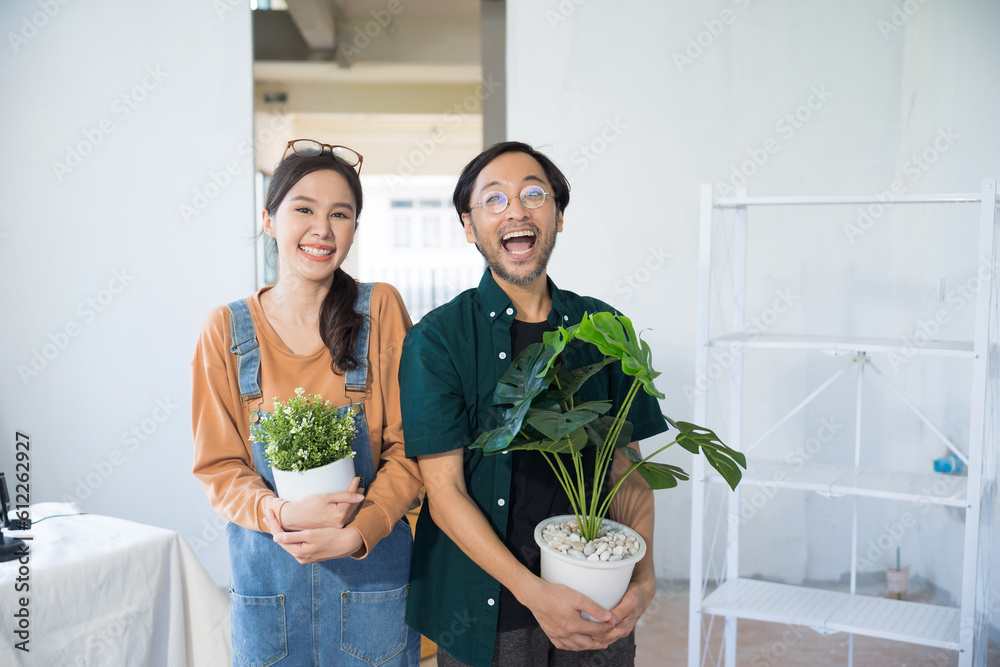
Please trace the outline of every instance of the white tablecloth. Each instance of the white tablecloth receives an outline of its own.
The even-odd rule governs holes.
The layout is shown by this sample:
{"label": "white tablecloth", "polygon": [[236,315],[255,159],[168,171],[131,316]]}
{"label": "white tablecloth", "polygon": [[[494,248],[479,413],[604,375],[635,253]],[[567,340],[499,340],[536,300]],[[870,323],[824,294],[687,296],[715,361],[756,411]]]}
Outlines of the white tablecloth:
{"label": "white tablecloth", "polygon": [[[80,512],[73,503],[41,503],[31,507],[33,521],[52,516],[23,534],[31,535],[27,592],[15,590],[21,564],[17,560],[0,563],[0,666],[76,667],[191,666],[219,667],[231,664],[227,596],[214,583],[184,540],[174,531],[101,515],[53,516]],[[30,653],[17,649],[17,613],[22,596],[28,599]],[[5,532],[14,538],[20,534]]]}

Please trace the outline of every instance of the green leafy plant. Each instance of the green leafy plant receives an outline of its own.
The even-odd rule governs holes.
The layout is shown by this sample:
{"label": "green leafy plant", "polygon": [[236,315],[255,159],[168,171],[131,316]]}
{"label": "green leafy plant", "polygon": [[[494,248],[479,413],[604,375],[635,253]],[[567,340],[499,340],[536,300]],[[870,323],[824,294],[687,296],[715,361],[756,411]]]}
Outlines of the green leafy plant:
{"label": "green leafy plant", "polygon": [[283,404],[275,397],[273,401],[273,413],[262,415],[262,420],[251,424],[251,439],[265,444],[264,457],[273,468],[286,471],[301,471],[313,469],[355,455],[351,446],[356,430],[352,414],[339,415],[337,409],[319,395],[304,395],[304,388],[296,388],[295,395]]}
{"label": "green leafy plant", "polygon": [[[653,489],[671,488],[690,477],[678,467],[650,460],[676,443],[697,456],[700,452],[734,490],[742,477],[741,467],[746,468],[745,455],[726,446],[712,430],[664,416],[677,433],[675,439],[644,458],[630,447],[632,426],[625,418],[639,389],[657,398],[664,398],[652,381],[660,374],[652,369],[650,346],[636,334],[630,320],[625,316],[601,312],[584,316],[580,323],[543,334],[544,343],[532,344],[515,357],[498,382],[492,404],[507,407],[501,427],[482,433],[470,447],[483,449],[486,454],[520,450],[539,451],[551,467],[569,499],[585,540],[595,539],[621,485],[633,473],[638,471]],[[577,402],[576,393],[585,381],[606,365],[617,361],[633,382],[616,416],[609,416],[611,401]],[[574,339],[595,345],[604,356],[602,361],[569,371],[560,355]],[[611,489],[602,493],[617,449],[624,449],[632,464]],[[589,478],[594,492],[587,496],[588,476],[584,469],[582,452],[587,445],[598,448],[595,464]],[[570,454],[570,465],[558,454]]]}

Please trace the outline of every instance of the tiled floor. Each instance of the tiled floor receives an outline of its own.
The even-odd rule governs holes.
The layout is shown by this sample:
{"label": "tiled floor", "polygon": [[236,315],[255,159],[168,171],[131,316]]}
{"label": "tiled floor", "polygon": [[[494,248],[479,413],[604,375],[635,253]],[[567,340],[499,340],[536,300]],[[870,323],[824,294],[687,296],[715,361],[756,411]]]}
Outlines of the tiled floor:
{"label": "tiled floor", "polygon": [[[824,636],[804,627],[784,626],[741,619],[738,634],[737,665],[752,667],[842,667],[848,664],[848,635],[841,633]],[[637,629],[637,667],[685,667],[687,663],[688,589],[660,589]],[[854,667],[951,667],[959,665],[957,652],[859,636],[855,636]],[[1000,648],[992,643],[986,665],[1000,667]],[[721,633],[721,623],[716,619],[713,644],[717,649]],[[437,667],[433,657],[423,661],[421,667]],[[706,664],[716,665],[716,660],[709,660]]]}

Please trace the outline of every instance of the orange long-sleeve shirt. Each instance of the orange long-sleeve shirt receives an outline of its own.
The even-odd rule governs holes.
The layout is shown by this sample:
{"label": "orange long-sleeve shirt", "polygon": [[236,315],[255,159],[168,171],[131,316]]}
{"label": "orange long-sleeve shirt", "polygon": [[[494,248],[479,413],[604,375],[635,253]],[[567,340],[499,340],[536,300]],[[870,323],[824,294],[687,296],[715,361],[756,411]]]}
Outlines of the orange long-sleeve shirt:
{"label": "orange long-sleeve shirt", "polygon": [[[216,512],[243,527],[268,533],[263,518],[270,507],[277,513],[284,502],[268,489],[254,468],[249,434],[249,409],[241,403],[236,355],[230,352],[231,340],[229,310],[223,306],[213,309],[205,319],[192,363],[192,414],[194,438],[194,474],[201,481]],[[390,284],[378,283],[373,290],[371,300],[371,329],[368,356],[368,392],[363,402],[377,476],[367,489],[366,497],[350,525],[359,529],[365,544],[353,557],[364,558],[411,506],[422,484],[416,462],[405,457],[399,402],[398,369],[402,342],[411,322],[399,293]],[[253,401],[249,408],[271,411],[274,396],[285,402],[299,386],[309,394],[318,394],[338,407],[349,403],[342,376],[331,372],[331,356],[325,344],[306,356],[293,353],[270,326],[260,304],[260,295],[271,287],[264,287],[248,299],[260,347],[262,401]]]}

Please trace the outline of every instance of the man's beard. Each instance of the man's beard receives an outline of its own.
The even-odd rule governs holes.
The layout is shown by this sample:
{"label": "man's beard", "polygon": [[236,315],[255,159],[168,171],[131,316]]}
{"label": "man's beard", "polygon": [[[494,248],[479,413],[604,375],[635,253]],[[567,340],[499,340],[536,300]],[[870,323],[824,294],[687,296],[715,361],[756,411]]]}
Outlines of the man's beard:
{"label": "man's beard", "polygon": [[476,241],[476,246],[485,259],[492,274],[510,284],[521,285],[532,283],[545,273],[549,259],[554,248],[557,236],[554,232],[544,241],[539,229],[534,224],[528,225],[535,234],[536,245],[534,249],[537,253],[533,259],[534,265],[527,274],[517,275],[508,270],[504,263],[505,250],[500,239],[504,233],[501,229],[494,244],[485,249],[475,224],[471,224]]}

